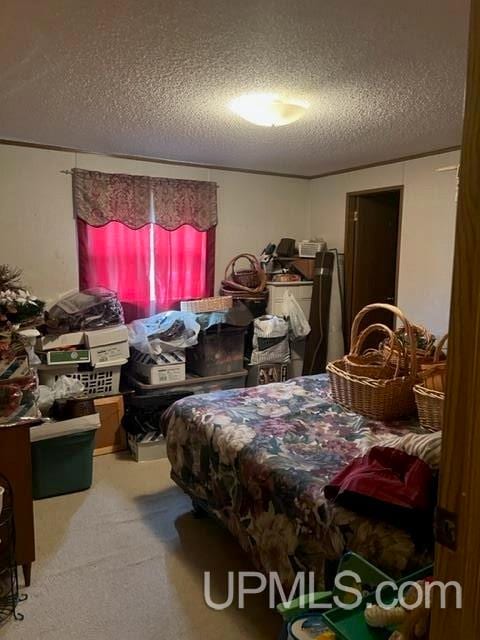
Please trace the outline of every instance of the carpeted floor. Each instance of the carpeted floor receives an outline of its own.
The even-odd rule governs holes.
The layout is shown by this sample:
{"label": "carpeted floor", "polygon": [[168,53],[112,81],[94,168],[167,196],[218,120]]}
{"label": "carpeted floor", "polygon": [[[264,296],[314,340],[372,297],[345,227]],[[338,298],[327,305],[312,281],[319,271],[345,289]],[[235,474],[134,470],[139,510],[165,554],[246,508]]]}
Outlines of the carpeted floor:
{"label": "carpeted floor", "polygon": [[37,560],[33,566],[31,587],[27,589],[28,600],[18,608],[26,616],[23,622],[9,622],[0,632],[4,640],[163,640],[191,639],[260,640],[276,640],[281,621],[276,613],[269,611],[264,596],[247,596],[245,610],[230,608],[224,611],[212,611],[203,602],[203,571],[212,571],[212,595],[218,602],[225,598],[228,570],[248,570],[252,567],[232,537],[211,519],[195,519],[190,512],[190,501],[169,479],[168,460],[137,464],[124,454],[96,457],[94,486],[89,491],[35,502]]}

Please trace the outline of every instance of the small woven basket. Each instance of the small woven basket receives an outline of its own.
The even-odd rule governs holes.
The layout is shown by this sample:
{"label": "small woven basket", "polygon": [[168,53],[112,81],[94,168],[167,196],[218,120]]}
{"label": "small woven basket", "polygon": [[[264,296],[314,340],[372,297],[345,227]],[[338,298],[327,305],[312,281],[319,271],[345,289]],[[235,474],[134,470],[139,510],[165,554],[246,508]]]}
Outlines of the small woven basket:
{"label": "small woven basket", "polygon": [[[395,335],[399,338],[391,356],[392,365],[398,362],[401,370],[407,371],[410,364],[410,359],[409,355],[412,350],[411,345],[415,344],[415,354],[418,367],[424,364],[431,364],[433,360],[435,349],[435,338],[431,332],[423,326],[411,324],[413,337],[407,335],[404,328],[400,328],[395,331]],[[391,345],[384,341],[382,347],[386,357],[390,356]],[[426,348],[419,347],[419,343],[425,344]],[[402,344],[402,336],[405,340],[405,344]]]}
{"label": "small woven basket", "polygon": [[[345,367],[346,372],[352,374],[373,379],[385,379],[396,377],[399,371],[399,366],[398,359],[395,367],[391,362],[391,358],[395,345],[398,340],[392,330],[385,325],[379,323],[375,323],[363,330],[352,345],[350,353],[344,357]],[[390,353],[387,358],[381,349],[368,349],[362,353],[362,348],[365,341],[370,335],[379,331],[387,334],[390,340]]]}
{"label": "small woven basket", "polygon": [[224,311],[232,308],[233,304],[233,297],[228,295],[226,296],[219,296],[194,300],[182,301],[180,303],[180,308],[182,312],[203,313],[217,311]]}
{"label": "small woven basket", "polygon": [[447,367],[447,360],[443,349],[448,339],[448,333],[437,343],[432,363],[430,364],[423,364],[420,368],[420,376],[423,380],[423,384],[425,388],[440,392],[444,392],[446,383]]}
{"label": "small woven basket", "polygon": [[[258,260],[253,254],[240,254],[229,262],[225,270],[224,280],[222,282],[222,289],[237,291],[245,291],[251,293],[262,293],[266,286],[267,277]],[[249,261],[250,267],[246,269],[236,270],[237,262],[242,259]]]}
{"label": "small woven basket", "polygon": [[[345,358],[327,364],[327,369],[330,378],[333,400],[339,404],[354,412],[376,420],[388,421],[408,416],[414,413],[416,408],[413,388],[417,381],[417,373],[416,350],[410,350],[409,355],[408,370],[400,375],[384,379],[374,379],[349,373],[346,369]],[[414,336],[412,326],[401,310],[394,306],[386,304],[372,304],[362,309],[355,318],[352,327],[351,344],[356,345],[358,338],[358,332],[361,321],[369,312],[381,309],[389,311],[397,316],[401,321],[411,344],[413,344]]]}
{"label": "small woven basket", "polygon": [[423,382],[414,387],[415,397],[420,423],[425,429],[434,430],[441,430],[443,425],[443,417],[447,368],[447,360],[443,350],[448,337],[447,333],[437,344],[434,355],[432,364],[422,366],[420,374]]}
{"label": "small woven basket", "polygon": [[417,384],[414,388],[415,397],[419,418],[420,425],[426,429],[436,431],[441,430],[443,425],[443,415],[445,394],[440,391],[436,391],[428,388],[423,384]]}

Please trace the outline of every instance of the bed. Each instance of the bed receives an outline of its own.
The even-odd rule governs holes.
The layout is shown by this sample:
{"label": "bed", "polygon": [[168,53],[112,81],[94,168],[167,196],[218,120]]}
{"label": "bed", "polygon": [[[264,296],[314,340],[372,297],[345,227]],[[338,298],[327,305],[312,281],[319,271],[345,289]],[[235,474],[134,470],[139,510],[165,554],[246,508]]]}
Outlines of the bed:
{"label": "bed", "polygon": [[206,509],[228,528],[251,558],[258,569],[266,572],[277,571],[284,586],[291,586],[298,571],[314,571],[317,589],[324,588],[327,569],[335,565],[346,550],[358,552],[394,577],[426,564],[430,559],[430,548],[417,545],[409,532],[382,521],[381,514],[374,518],[358,514],[326,501],[323,490],[328,481],[349,462],[389,434],[401,435],[420,428],[413,422],[378,423],[348,412],[332,402],[327,376],[320,375],[297,378],[287,382],[245,389],[224,391],[186,398],[174,404],[164,416],[168,455],[172,468],[172,478],[192,499],[196,508]]}

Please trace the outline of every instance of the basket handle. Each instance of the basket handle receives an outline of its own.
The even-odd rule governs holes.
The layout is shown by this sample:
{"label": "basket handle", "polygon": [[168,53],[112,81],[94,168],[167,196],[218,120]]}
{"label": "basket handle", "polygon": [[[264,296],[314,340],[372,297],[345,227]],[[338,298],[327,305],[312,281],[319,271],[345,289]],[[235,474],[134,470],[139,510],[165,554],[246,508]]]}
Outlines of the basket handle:
{"label": "basket handle", "polygon": [[[388,365],[393,355],[395,345],[398,345],[404,353],[404,347],[390,328],[383,324],[379,323],[375,323],[365,328],[358,336],[355,344],[351,346],[350,355],[356,356],[360,356],[363,344],[368,336],[372,333],[379,331],[381,331],[387,335],[390,340],[390,348],[388,356],[385,359],[385,367]],[[397,360],[394,377],[398,377],[400,366],[400,359],[397,358]]]}
{"label": "basket handle", "polygon": [[433,361],[434,364],[439,363],[441,354],[442,354],[443,348],[448,339],[448,333],[441,338],[437,344],[434,354]]}
{"label": "basket handle", "polygon": [[[229,262],[225,270],[224,283],[236,290],[252,293],[261,293],[265,288],[267,281],[267,276],[257,259],[253,254],[239,254]],[[232,278],[229,277],[229,271],[231,268],[232,276],[235,274],[235,263],[242,258],[246,258],[257,272],[259,277],[259,283],[257,287],[253,288],[234,282]]]}
{"label": "basket handle", "polygon": [[237,261],[241,259],[245,259],[249,261],[250,265],[254,270],[258,271],[262,270],[257,258],[253,254],[243,253],[245,254],[240,254],[231,259],[227,266],[225,270],[225,279],[228,279],[229,270],[231,269],[232,274],[235,275],[235,268]]}
{"label": "basket handle", "polygon": [[353,321],[351,332],[351,344],[356,344],[358,337],[360,324],[364,317],[369,313],[380,309],[388,311],[400,319],[407,333],[408,341],[412,348],[409,349],[410,361],[410,373],[412,377],[417,377],[417,363],[415,344],[415,338],[411,323],[398,307],[385,303],[375,303],[366,306],[358,312]]}

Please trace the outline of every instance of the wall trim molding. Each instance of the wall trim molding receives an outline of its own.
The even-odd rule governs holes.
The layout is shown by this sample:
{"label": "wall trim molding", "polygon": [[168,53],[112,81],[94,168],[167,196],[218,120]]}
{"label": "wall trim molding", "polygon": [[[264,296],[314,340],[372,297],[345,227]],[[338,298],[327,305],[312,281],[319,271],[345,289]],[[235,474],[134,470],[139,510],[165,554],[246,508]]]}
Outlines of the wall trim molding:
{"label": "wall trim molding", "polygon": [[0,138],[0,145],[6,145],[41,149],[45,150],[88,155],[100,155],[106,157],[162,164],[183,167],[188,167],[259,175],[306,180],[312,180],[392,164],[413,160],[435,155],[439,155],[460,150],[461,145],[438,149],[416,154],[351,167],[314,175],[293,174],[233,167],[218,165],[213,165],[157,158],[147,156],[105,153],[74,148],[42,144],[28,141]]}
{"label": "wall trim molding", "polygon": [[305,175],[292,174],[240,168],[217,165],[213,165],[157,158],[147,156],[135,155],[106,153],[95,151],[89,151],[73,148],[10,139],[0,139],[0,145],[6,145],[41,149],[51,151],[73,153],[87,155],[98,155],[111,158],[123,159],[184,167],[189,167],[205,169],[261,175],[308,180],[310,178]]}
{"label": "wall trim molding", "polygon": [[462,146],[458,145],[459,146],[447,147],[411,155],[399,157],[388,160],[371,163],[333,171],[315,175],[309,176],[308,179],[312,180],[332,176],[343,174],[376,167],[399,163],[431,156],[438,155],[460,150]]}

